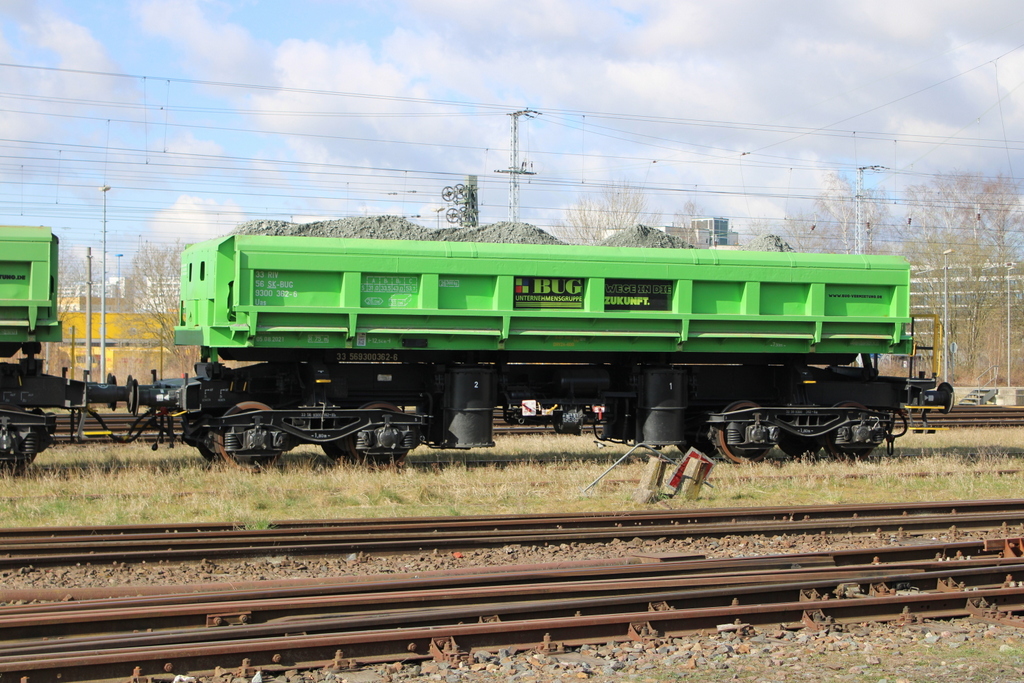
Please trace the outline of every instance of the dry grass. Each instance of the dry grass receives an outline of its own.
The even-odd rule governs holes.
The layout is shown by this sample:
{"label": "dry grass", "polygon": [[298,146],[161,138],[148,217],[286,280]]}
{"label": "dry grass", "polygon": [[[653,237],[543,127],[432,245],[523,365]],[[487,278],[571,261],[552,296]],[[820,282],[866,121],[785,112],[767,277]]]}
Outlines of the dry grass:
{"label": "dry grass", "polygon": [[[631,498],[645,463],[640,456],[615,469],[589,494],[580,493],[627,449],[617,446],[599,449],[589,438],[549,436],[507,437],[489,451],[471,451],[473,456],[516,457],[526,454],[558,460],[555,464],[515,464],[470,468],[455,464],[447,467],[372,471],[349,466],[329,467],[312,448],[301,448],[283,458],[280,467],[256,475],[225,465],[210,466],[190,448],[94,445],[56,447],[42,453],[25,477],[1,479],[0,526],[19,526],[229,521],[255,529],[283,519],[564,512],[641,509]],[[1018,497],[1024,470],[1024,429],[954,430],[936,435],[906,437],[894,456],[860,463],[818,462],[765,462],[750,466],[717,465],[698,500],[667,499],[655,504],[659,508],[689,508],[920,501]],[[467,453],[419,450],[410,455],[411,460],[439,457],[459,462]]]}

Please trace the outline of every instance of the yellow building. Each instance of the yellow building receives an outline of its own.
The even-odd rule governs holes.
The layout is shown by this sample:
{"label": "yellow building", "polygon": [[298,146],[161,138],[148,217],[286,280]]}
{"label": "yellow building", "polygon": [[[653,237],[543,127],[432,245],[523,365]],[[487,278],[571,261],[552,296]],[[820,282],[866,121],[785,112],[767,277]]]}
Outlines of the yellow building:
{"label": "yellow building", "polygon": [[[108,310],[106,316],[106,370],[120,378],[130,374],[139,377],[148,375],[151,369],[157,370],[159,377],[164,377],[166,370],[178,374],[180,350],[174,348],[168,332],[161,333],[161,321],[150,314],[126,313],[113,313]],[[61,314],[63,329],[63,344],[53,344],[48,352],[51,368],[56,364],[69,368],[72,376],[80,378],[87,367],[87,339],[86,314],[79,310]],[[92,381],[104,381],[99,377],[101,346],[101,313],[96,309],[92,313]],[[174,320],[162,321],[165,326]]]}

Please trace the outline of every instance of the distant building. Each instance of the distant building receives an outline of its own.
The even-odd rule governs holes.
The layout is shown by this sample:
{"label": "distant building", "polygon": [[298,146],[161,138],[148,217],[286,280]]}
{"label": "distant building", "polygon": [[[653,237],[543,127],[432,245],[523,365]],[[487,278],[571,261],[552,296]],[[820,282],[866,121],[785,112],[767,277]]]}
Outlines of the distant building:
{"label": "distant building", "polygon": [[[127,297],[127,279],[110,277],[107,282],[105,343],[101,345],[102,323],[102,301],[99,282],[92,286],[92,299],[90,303],[87,285],[83,283],[66,283],[60,287],[58,305],[62,324],[64,341],[60,348],[62,355],[61,362],[69,365],[74,378],[88,365],[87,338],[92,337],[92,362],[94,372],[100,367],[101,346],[105,346],[107,369],[118,367],[122,373],[129,372],[136,375],[148,368],[158,368],[162,377],[166,355],[170,354],[169,341],[161,341],[161,325],[157,318],[177,318],[176,304],[179,283],[177,279],[144,277],[138,282],[143,289],[134,293],[136,298]],[[91,319],[85,315],[91,302]],[[148,312],[138,312],[137,306]]]}
{"label": "distant building", "polygon": [[733,247],[738,246],[738,233],[729,229],[729,218],[702,217],[690,219],[688,226],[679,226],[673,225],[662,228],[667,234],[680,238],[699,248]]}

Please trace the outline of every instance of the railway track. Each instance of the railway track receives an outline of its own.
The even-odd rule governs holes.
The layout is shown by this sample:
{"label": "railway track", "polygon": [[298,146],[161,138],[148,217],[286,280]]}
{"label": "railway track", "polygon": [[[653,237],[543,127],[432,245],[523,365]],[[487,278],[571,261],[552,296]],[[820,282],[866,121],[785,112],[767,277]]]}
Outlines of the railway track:
{"label": "railway track", "polygon": [[[930,414],[928,418],[929,425],[938,428],[995,427],[1007,427],[1024,426],[1024,407],[1010,406],[959,406],[954,406],[949,414]],[[920,420],[915,420],[915,426],[920,424]]]}
{"label": "railway track", "polygon": [[[882,529],[899,521],[945,517],[946,532],[968,518],[992,517],[988,527],[976,526],[976,534],[993,533],[995,537],[919,544],[888,544],[866,549],[715,559],[695,555],[641,556],[586,562],[429,572],[422,574],[192,587],[158,595],[132,596],[130,588],[95,589],[124,597],[27,604],[14,603],[45,598],[36,591],[0,590],[0,676],[28,676],[31,683],[65,683],[226,674],[248,677],[306,669],[331,669],[338,674],[371,665],[436,661],[452,665],[473,661],[474,653],[530,649],[556,658],[590,642],[638,643],[654,647],[694,633],[730,629],[745,638],[768,628],[816,632],[868,621],[913,621],[967,617],[1007,624],[1024,624],[1016,614],[1024,608],[1024,561],[1020,531],[1003,525],[998,516],[1017,521],[1022,513],[1020,500],[911,505],[894,510],[863,506],[814,507],[783,510],[715,511],[675,514],[677,533],[762,534],[811,533],[796,527],[780,530],[778,524],[812,522],[825,533],[851,533],[851,523]],[[1,541],[5,550],[20,545],[36,548],[14,562],[36,562],[47,545],[59,556],[68,542],[83,545],[79,560],[105,561],[88,542],[90,530],[102,544],[110,537],[145,544],[152,538],[204,535],[228,546],[227,537],[250,543],[259,536],[214,525],[98,529],[8,530]],[[555,519],[504,517],[472,517],[462,529],[478,536],[494,528],[506,540],[525,541],[511,532],[563,532],[562,541],[611,526],[621,534],[665,533],[672,514],[579,515]],[[364,551],[376,551],[372,541],[400,520],[282,523],[280,533],[327,537],[340,531],[363,538]],[[449,534],[459,534],[458,520],[406,520],[394,533],[420,545],[426,533],[445,549]],[[267,547],[252,543],[251,552],[265,552]]]}
{"label": "railway track", "polygon": [[984,533],[1001,536],[1024,535],[1024,500],[989,500],[948,503],[914,503],[901,506],[856,505],[789,508],[778,507],[572,515],[485,516],[429,519],[393,519],[274,523],[270,529],[248,530],[219,525],[78,527],[0,530],[0,569],[12,570],[26,565],[40,566],[194,560],[272,554],[307,555],[399,554],[435,550],[452,552],[517,544],[605,543],[617,539],[701,538],[759,534],[776,536],[811,535],[875,536],[887,539],[940,534]]}

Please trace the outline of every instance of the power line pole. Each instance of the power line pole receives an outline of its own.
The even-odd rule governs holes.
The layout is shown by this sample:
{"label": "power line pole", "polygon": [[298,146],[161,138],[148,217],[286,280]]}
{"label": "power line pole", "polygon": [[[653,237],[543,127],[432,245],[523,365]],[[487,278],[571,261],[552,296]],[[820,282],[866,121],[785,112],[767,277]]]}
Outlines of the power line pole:
{"label": "power line pole", "polygon": [[526,109],[509,114],[511,121],[510,164],[509,168],[496,170],[499,173],[508,173],[510,177],[509,204],[509,222],[518,222],[519,216],[519,175],[534,175],[534,172],[526,170],[526,163],[519,164],[519,146],[518,125],[519,117],[524,116],[531,119],[540,113],[530,109]]}
{"label": "power line pole", "polygon": [[856,225],[855,228],[855,253],[860,254],[865,254],[866,238],[862,215],[863,183],[863,174],[865,170],[869,170],[876,171],[885,170],[885,167],[878,165],[857,167],[857,186],[855,200]]}

